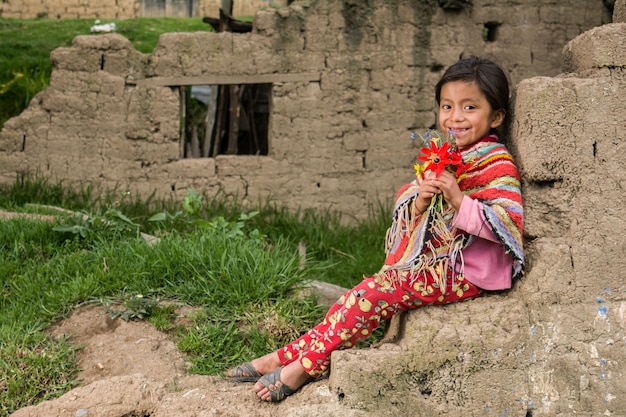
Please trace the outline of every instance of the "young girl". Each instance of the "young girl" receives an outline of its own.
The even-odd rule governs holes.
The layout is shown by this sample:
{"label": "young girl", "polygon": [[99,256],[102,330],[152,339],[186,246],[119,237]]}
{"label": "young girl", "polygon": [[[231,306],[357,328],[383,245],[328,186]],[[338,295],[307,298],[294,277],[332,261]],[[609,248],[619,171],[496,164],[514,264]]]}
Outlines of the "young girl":
{"label": "young girl", "polygon": [[[295,341],[276,351],[230,370],[226,376],[237,381],[257,381],[253,388],[260,399],[274,402],[282,400],[313,378],[321,376],[329,367],[331,354],[334,350],[349,348],[368,336],[380,323],[398,312],[428,305],[439,305],[478,297],[486,290],[502,290],[511,288],[512,281],[523,274],[522,231],[523,212],[518,171],[511,156],[503,145],[498,143],[495,129],[504,126],[509,107],[508,80],[500,67],[488,60],[472,57],[457,62],[446,71],[436,86],[435,98],[439,108],[439,123],[441,131],[453,133],[462,156],[465,170],[457,177],[445,170],[438,175],[428,170],[422,179],[406,185],[399,191],[393,214],[393,222],[388,232],[386,245],[387,257],[381,270],[344,294],[329,310],[323,322]],[[438,194],[445,200],[442,213],[443,227],[435,227],[430,202]]]}

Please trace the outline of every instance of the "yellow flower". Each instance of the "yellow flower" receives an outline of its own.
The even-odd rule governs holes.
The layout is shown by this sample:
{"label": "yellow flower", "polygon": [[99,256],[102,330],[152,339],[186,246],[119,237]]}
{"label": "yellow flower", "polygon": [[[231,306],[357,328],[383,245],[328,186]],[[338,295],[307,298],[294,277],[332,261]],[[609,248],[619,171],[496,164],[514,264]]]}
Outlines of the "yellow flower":
{"label": "yellow flower", "polygon": [[421,164],[417,163],[414,166],[415,171],[416,173],[416,177],[421,178],[423,173],[423,167]]}

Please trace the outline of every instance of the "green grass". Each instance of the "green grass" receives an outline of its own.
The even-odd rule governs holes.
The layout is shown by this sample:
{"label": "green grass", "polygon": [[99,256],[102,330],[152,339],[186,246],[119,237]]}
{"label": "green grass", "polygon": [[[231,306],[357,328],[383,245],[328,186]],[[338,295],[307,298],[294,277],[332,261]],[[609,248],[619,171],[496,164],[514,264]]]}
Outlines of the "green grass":
{"label": "green grass", "polygon": [[[99,36],[90,32],[95,23],[95,19],[17,19],[0,17],[0,130],[8,118],[21,114],[35,94],[49,86],[51,70],[50,54],[55,48],[70,46],[74,38],[79,35]],[[181,32],[212,31],[211,26],[202,22],[201,18],[169,18],[101,19],[101,24],[114,22],[117,28],[116,32],[128,38],[137,50],[144,53],[149,53],[153,51],[161,34],[169,32]]]}
{"label": "green grass", "polygon": [[295,243],[306,242],[307,252],[312,254],[315,260],[322,263],[323,268],[318,271],[315,279],[350,288],[365,274],[372,274],[379,270],[384,260],[384,237],[391,218],[391,208],[379,207],[371,207],[366,221],[358,222],[348,221],[336,213],[311,210],[303,210],[292,214],[286,208],[268,207],[261,210],[261,214],[253,219],[256,225],[271,237],[276,236],[285,236]]}
{"label": "green grass", "polygon": [[[297,292],[309,279],[318,279],[349,287],[358,282],[363,274],[374,272],[383,260],[382,245],[386,224],[386,210],[373,211],[369,220],[347,226],[337,214],[308,211],[293,213],[268,203],[253,207],[244,207],[232,202],[225,205],[220,198],[190,194],[183,202],[144,201],[115,191],[98,195],[91,189],[69,189],[36,176],[19,177],[11,187],[0,187],[0,208],[26,212],[54,211],[42,205],[52,205],[87,214],[86,218],[62,217],[55,223],[22,219],[0,220],[0,416],[4,417],[17,409],[63,394],[76,384],[75,348],[67,340],[50,338],[44,330],[81,304],[101,305],[113,317],[129,320],[144,319],[172,335],[192,366],[190,373],[217,374],[238,363],[266,353],[294,339],[321,319],[325,313],[311,297],[296,297]],[[188,327],[174,324],[175,304],[195,305],[200,309]],[[308,256],[306,268],[301,270],[297,248],[300,241],[307,242]],[[152,233],[160,238],[159,244],[149,246],[140,238],[139,231]]]}

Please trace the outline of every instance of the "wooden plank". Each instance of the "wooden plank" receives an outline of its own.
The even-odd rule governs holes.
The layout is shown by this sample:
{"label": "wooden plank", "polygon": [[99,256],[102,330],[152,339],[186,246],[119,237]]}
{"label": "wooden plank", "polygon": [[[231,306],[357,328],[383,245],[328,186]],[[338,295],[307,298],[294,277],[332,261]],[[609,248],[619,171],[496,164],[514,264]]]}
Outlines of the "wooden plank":
{"label": "wooden plank", "polygon": [[246,75],[209,75],[194,77],[158,77],[148,78],[136,81],[136,85],[147,88],[153,87],[172,86],[197,85],[214,85],[237,84],[258,84],[288,82],[301,82],[320,81],[321,77],[321,73],[296,73],[294,74],[268,74]]}
{"label": "wooden plank", "polygon": [[186,92],[184,87],[180,87],[178,88],[180,95],[180,109],[179,111],[180,129],[179,156],[181,159],[185,157],[185,153],[186,139],[185,135],[186,123]]}
{"label": "wooden plank", "polygon": [[238,155],[238,147],[239,125],[241,106],[241,92],[242,88],[240,84],[229,85],[229,123],[227,141],[227,149],[226,154],[234,155]]}

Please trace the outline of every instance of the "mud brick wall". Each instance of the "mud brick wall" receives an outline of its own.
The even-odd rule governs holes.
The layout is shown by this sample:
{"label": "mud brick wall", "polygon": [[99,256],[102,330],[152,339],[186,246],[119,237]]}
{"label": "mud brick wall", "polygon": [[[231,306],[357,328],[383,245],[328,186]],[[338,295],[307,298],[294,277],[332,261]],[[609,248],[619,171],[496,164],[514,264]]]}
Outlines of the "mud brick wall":
{"label": "mud brick wall", "polygon": [[[146,1],[136,0],[3,0],[0,4],[0,17],[21,18],[35,18],[39,17],[58,18],[78,18],[121,19],[151,16],[174,16],[185,17],[190,16],[201,17],[205,16],[218,17],[221,0],[196,0],[192,2],[179,0],[168,0],[161,9],[150,8]],[[233,15],[237,17],[254,15],[255,11],[273,6],[286,6],[286,0],[279,0],[271,2],[267,0],[235,0],[233,6]]]}
{"label": "mud brick wall", "polygon": [[[606,10],[601,1],[574,0],[562,1],[525,0],[500,7],[487,0],[474,0],[471,6],[460,9],[442,8],[437,0],[407,0],[367,2],[322,0],[297,3],[287,8],[258,11],[252,33],[173,33],[162,36],[153,54],[145,55],[135,51],[127,40],[117,34],[78,36],[70,48],[59,48],[52,53],[53,71],[50,87],[35,98],[25,113],[7,122],[0,134],[0,181],[13,182],[17,173],[34,170],[69,183],[86,183],[109,188],[117,185],[134,193],[180,199],[188,186],[211,193],[220,189],[249,203],[270,197],[290,207],[331,208],[359,218],[367,215],[368,204],[388,203],[400,185],[410,180],[418,146],[410,140],[410,131],[427,129],[435,124],[433,89],[442,71],[460,57],[475,54],[493,58],[504,66],[514,87],[522,79],[539,75],[552,76],[561,72],[560,53],[568,41],[606,20]],[[220,156],[199,161],[179,158],[179,84],[218,84],[268,81],[272,86],[268,156]]]}

